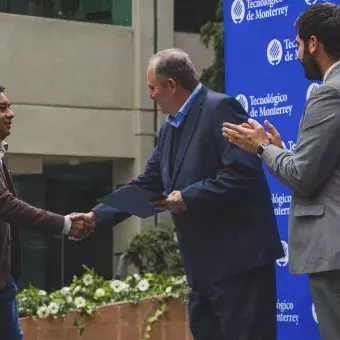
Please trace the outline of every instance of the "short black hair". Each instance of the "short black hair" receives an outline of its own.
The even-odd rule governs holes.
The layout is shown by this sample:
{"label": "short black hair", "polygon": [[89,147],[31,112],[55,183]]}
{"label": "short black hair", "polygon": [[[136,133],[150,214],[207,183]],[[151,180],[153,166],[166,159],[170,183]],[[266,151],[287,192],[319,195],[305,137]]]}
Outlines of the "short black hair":
{"label": "short black hair", "polygon": [[5,87],[2,85],[0,85],[0,93],[6,92],[5,91]]}
{"label": "short black hair", "polygon": [[294,25],[300,38],[306,43],[313,34],[321,43],[322,43],[327,54],[334,59],[340,58],[340,6],[327,2],[323,3],[319,3],[311,6],[298,17]]}

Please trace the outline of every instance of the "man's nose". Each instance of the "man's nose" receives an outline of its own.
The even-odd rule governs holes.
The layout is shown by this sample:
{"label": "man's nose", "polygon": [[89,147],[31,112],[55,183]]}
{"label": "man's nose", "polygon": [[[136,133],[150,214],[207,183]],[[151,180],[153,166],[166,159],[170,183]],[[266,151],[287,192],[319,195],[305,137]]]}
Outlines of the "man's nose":
{"label": "man's nose", "polygon": [[10,119],[14,118],[14,113],[9,107],[7,110],[6,117],[8,118],[12,118]]}

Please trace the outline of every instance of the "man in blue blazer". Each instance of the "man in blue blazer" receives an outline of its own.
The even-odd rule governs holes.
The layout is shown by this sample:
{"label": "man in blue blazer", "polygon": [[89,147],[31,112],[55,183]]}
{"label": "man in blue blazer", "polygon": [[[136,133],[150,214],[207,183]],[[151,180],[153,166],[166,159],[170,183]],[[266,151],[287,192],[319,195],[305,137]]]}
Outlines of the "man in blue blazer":
{"label": "man in blue blazer", "polygon": [[[169,49],[157,53],[151,58],[148,70],[148,86],[150,90],[150,98],[158,103],[167,118],[159,133],[158,143],[142,174],[126,185],[135,184],[159,194],[166,192],[169,198],[155,202],[160,209],[171,211],[177,234],[188,282],[192,289],[189,303],[190,327],[195,340],[276,340],[276,294],[275,261],[283,255],[269,190],[262,168],[260,159],[229,143],[220,133],[223,122],[228,121],[237,124],[247,121],[247,114],[236,100],[224,94],[215,93],[199,83],[196,71],[187,54],[177,49]],[[131,215],[100,203],[89,213],[76,215],[95,226],[98,222],[114,226]]]}

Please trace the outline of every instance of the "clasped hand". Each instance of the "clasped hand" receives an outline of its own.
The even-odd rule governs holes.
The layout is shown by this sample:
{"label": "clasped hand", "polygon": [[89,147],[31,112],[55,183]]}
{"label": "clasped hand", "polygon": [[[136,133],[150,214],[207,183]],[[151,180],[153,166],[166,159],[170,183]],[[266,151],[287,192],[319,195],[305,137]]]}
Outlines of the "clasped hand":
{"label": "clasped hand", "polygon": [[165,210],[169,211],[173,213],[178,213],[186,211],[186,206],[185,202],[184,202],[181,194],[180,191],[173,191],[167,198],[158,200],[152,202],[158,210],[165,211]]}
{"label": "clasped hand", "polygon": [[[92,211],[87,213],[73,213],[69,215],[72,222],[70,231],[68,235],[69,240],[78,241],[82,240],[93,232],[95,227],[99,221],[95,214]],[[180,191],[173,191],[167,198],[158,200],[152,202],[158,210],[163,211],[167,210],[174,213],[178,213],[186,211],[186,205],[181,195]]]}
{"label": "clasped hand", "polygon": [[88,212],[90,213],[73,213],[69,215],[72,222],[72,223],[70,231],[68,235],[70,240],[76,241],[80,241],[89,236],[94,230],[94,228],[97,223],[97,221],[96,217],[93,212]]}

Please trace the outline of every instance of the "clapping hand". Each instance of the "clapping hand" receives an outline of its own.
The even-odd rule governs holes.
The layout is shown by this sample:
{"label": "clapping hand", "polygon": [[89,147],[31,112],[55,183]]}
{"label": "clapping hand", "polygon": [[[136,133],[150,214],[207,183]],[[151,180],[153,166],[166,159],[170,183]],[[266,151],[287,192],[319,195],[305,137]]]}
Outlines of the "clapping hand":
{"label": "clapping hand", "polygon": [[284,149],[286,148],[279,133],[274,126],[267,120],[266,121],[265,119],[264,124],[267,128],[269,132],[267,134],[271,144],[275,145],[280,148]]}
{"label": "clapping hand", "polygon": [[257,151],[260,144],[266,143],[270,143],[275,145],[281,148],[284,148],[284,145],[280,136],[278,132],[273,125],[266,121],[265,124],[269,131],[269,133],[265,131],[264,127],[257,122],[253,119],[248,119],[248,124],[235,125],[227,122],[223,123],[222,134],[229,142],[234,144],[244,149],[245,151],[250,152],[255,154]]}
{"label": "clapping hand", "polygon": [[[269,138],[270,143],[280,148],[285,149],[286,149],[285,145],[279,133],[273,125],[267,120],[266,121],[265,119],[264,124],[267,128],[269,132],[265,132],[267,133],[268,140]],[[252,129],[254,128],[247,123],[243,123],[241,126],[245,128]]]}

